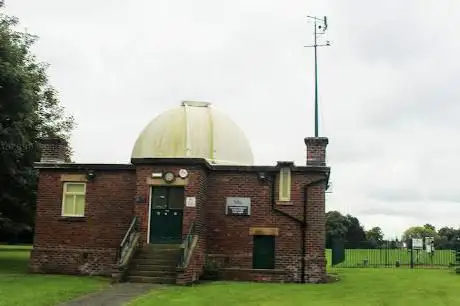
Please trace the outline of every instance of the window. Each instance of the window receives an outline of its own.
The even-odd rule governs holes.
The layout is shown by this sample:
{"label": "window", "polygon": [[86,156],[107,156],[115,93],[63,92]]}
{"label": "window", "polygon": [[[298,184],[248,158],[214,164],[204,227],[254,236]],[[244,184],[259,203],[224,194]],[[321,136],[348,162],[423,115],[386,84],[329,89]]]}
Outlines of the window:
{"label": "window", "polygon": [[64,183],[63,192],[62,216],[72,216],[79,217],[84,216],[85,207],[85,203],[86,183],[67,182]]}
{"label": "window", "polygon": [[279,181],[279,200],[282,201],[290,201],[291,189],[291,169],[288,167],[283,167],[285,168],[281,168],[280,172]]}
{"label": "window", "polygon": [[255,235],[253,238],[253,269],[275,269],[275,236]]}

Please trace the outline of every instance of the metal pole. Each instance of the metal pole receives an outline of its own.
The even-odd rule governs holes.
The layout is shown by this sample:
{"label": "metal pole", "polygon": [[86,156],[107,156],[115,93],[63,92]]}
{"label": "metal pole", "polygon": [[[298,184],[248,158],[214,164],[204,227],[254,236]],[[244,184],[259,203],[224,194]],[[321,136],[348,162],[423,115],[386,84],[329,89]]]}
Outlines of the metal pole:
{"label": "metal pole", "polygon": [[315,28],[314,33],[314,58],[315,82],[315,137],[318,137],[319,132],[318,131],[318,83],[317,62],[317,23],[315,18],[314,25]]}

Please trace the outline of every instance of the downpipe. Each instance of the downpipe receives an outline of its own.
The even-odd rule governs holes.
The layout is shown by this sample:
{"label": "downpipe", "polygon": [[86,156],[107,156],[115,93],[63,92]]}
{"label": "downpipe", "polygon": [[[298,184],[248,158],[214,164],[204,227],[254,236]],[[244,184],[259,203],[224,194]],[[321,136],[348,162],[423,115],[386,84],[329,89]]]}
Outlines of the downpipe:
{"label": "downpipe", "polygon": [[306,246],[305,242],[306,238],[307,223],[307,216],[308,194],[308,188],[313,186],[317,184],[323,183],[327,184],[328,177],[319,179],[308,183],[304,185],[303,210],[303,216],[302,220],[299,219],[281,210],[276,207],[275,190],[276,174],[272,174],[269,176],[271,183],[270,189],[271,195],[271,199],[272,209],[277,212],[295,221],[300,224],[301,236],[301,283],[305,283],[305,269],[306,271],[305,258]]}

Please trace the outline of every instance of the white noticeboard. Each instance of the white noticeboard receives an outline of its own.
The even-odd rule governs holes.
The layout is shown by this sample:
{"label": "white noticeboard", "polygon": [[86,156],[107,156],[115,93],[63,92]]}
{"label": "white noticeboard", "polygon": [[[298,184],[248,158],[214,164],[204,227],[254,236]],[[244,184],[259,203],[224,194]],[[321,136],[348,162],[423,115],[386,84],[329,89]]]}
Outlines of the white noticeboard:
{"label": "white noticeboard", "polygon": [[196,197],[186,197],[186,207],[196,207]]}
{"label": "white noticeboard", "polygon": [[423,239],[417,238],[413,238],[412,241],[412,248],[415,249],[423,249]]}

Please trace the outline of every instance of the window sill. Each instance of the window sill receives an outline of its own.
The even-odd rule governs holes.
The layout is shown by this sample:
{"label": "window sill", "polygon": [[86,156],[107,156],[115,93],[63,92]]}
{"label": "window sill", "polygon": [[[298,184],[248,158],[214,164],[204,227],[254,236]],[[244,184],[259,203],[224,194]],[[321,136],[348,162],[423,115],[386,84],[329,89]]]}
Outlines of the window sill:
{"label": "window sill", "polygon": [[62,216],[57,220],[62,221],[79,222],[85,222],[89,219],[85,216]]}
{"label": "window sill", "polygon": [[276,203],[277,205],[286,206],[291,206],[295,204],[291,201],[277,201]]}

